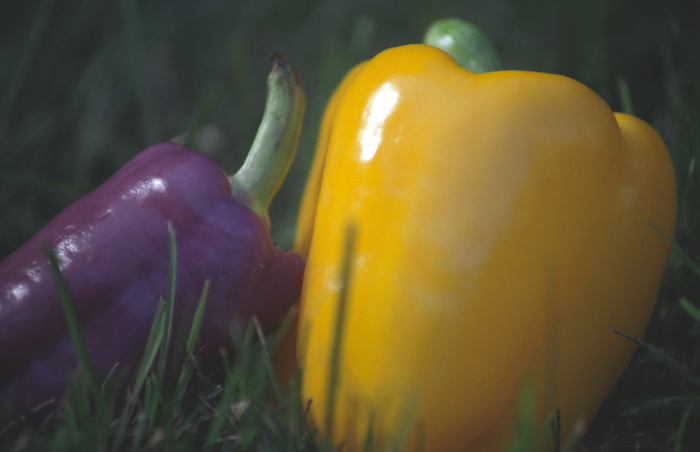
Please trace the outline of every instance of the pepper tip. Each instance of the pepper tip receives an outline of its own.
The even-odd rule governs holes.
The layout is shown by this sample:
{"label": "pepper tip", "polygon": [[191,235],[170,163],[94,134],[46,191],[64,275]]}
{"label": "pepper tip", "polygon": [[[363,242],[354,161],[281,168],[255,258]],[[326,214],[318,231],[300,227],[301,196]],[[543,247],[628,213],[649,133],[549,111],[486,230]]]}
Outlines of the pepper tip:
{"label": "pepper tip", "polygon": [[280,52],[276,51],[273,51],[269,53],[268,57],[273,63],[273,70],[276,69],[280,67],[285,67],[289,65],[289,64],[286,59]]}

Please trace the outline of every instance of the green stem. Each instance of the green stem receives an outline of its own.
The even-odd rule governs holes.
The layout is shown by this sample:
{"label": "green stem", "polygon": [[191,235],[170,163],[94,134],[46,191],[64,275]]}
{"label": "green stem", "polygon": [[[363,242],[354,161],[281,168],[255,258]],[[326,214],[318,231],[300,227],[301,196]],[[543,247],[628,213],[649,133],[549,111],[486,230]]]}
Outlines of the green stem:
{"label": "green stem", "polygon": [[486,34],[473,24],[459,19],[450,18],[435,22],[426,30],[423,43],[439,48],[452,56],[461,67],[475,73],[482,73],[500,70],[502,66],[496,49]]}
{"label": "green stem", "polygon": [[268,210],[269,205],[282,183],[293,160],[300,136],[305,104],[305,95],[301,80],[297,73],[280,54],[272,54],[273,67],[268,79],[268,92],[265,110],[262,121],[248,156],[237,173],[229,178],[233,198],[255,211],[269,229],[270,225]]}

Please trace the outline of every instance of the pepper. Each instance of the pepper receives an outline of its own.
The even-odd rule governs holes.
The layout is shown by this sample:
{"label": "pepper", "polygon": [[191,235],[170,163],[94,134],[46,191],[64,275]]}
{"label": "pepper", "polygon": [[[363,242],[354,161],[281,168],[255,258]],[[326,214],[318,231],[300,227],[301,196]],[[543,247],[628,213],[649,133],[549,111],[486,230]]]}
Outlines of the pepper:
{"label": "pepper", "polygon": [[44,250],[47,246],[55,255],[79,319],[80,326],[96,376],[104,378],[109,371],[129,375],[143,351],[157,305],[168,295],[169,227],[174,231],[177,253],[173,338],[184,339],[181,334],[195,308],[207,280],[210,284],[199,342],[201,360],[205,365],[220,356],[220,347],[231,348],[231,329],[243,327],[254,316],[266,330],[277,323],[299,296],[304,264],[297,254],[276,248],[269,235],[267,207],[286,174],[298,143],[305,100],[299,76],[282,57],[276,54],[268,82],[268,98],[263,119],[250,153],[239,172],[229,178],[208,156],[172,142],[156,144],[139,153],[101,186],[69,206],[0,264],[0,401],[20,411],[61,395],[76,366],[76,356]]}
{"label": "pepper", "polygon": [[450,451],[504,451],[515,438],[519,394],[533,394],[529,450],[546,450],[552,419],[562,441],[584,431],[629,362],[636,346],[612,331],[617,329],[635,337],[643,336],[652,313],[675,225],[676,197],[673,166],[661,137],[646,123],[629,115],[614,112],[591,90],[566,76],[522,71],[495,71],[478,74],[462,69],[449,54],[432,46],[417,44],[387,49],[351,72],[339,87],[327,109],[312,172],[301,209],[297,251],[308,256],[300,307],[298,354],[303,398],[311,400],[309,419],[322,435],[350,452],[370,443],[378,450],[405,443],[407,450]]}

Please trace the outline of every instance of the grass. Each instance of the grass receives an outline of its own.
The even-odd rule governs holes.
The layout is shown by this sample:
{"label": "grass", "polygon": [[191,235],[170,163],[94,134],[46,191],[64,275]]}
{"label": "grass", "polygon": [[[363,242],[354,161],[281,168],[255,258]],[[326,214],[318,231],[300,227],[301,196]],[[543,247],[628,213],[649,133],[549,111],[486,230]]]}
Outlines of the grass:
{"label": "grass", "polygon": [[300,401],[294,388],[289,394],[282,394],[275,380],[270,357],[271,353],[259,324],[253,320],[243,333],[236,337],[238,353],[235,360],[224,356],[222,368],[205,374],[197,362],[196,346],[207,298],[208,284],[203,289],[184,348],[171,347],[175,281],[176,239],[172,230],[170,236],[170,292],[157,308],[143,356],[132,381],[126,382],[109,376],[101,385],[94,375],[68,291],[54,255],[49,255],[72,340],[77,351],[78,372],[63,402],[38,418],[26,416],[0,429],[0,449],[5,450],[39,450],[43,451],[86,450],[290,450],[311,450],[308,436],[302,429]]}
{"label": "grass", "polygon": [[[630,367],[601,410],[581,444],[594,451],[657,450],[682,451],[700,443],[700,317],[700,278],[697,261],[700,254],[700,178],[696,164],[700,155],[700,43],[700,7],[693,0],[556,2],[552,0],[498,0],[487,2],[395,0],[276,3],[264,0],[253,2],[151,2],[90,0],[66,8],[52,0],[35,2],[0,1],[0,259],[8,255],[65,206],[109,177],[115,170],[147,145],[187,132],[191,145],[213,156],[229,174],[236,170],[245,156],[262,113],[269,51],[279,50],[301,71],[309,98],[306,123],[297,160],[272,207],[273,237],[282,247],[291,245],[298,203],[312,154],[320,115],[330,92],[349,67],[389,46],[419,41],[429,21],[452,15],[474,21],[493,37],[506,68],[546,71],[568,75],[589,85],[616,110],[632,110],[660,131],[672,154],[678,179],[680,212],[674,247],[653,320]],[[254,325],[238,336],[238,355],[225,358],[220,369],[201,369],[189,348],[182,353],[182,365],[173,377],[158,352],[167,345],[168,303],[163,302],[141,372],[133,382],[110,381],[99,391],[88,392],[89,371],[83,372],[68,396],[66,407],[37,425],[3,431],[0,440],[5,450],[125,449],[193,450],[204,444],[212,450],[317,450],[313,433],[304,428],[304,403],[293,389],[272,402],[276,389],[269,365],[275,337],[260,335]]]}

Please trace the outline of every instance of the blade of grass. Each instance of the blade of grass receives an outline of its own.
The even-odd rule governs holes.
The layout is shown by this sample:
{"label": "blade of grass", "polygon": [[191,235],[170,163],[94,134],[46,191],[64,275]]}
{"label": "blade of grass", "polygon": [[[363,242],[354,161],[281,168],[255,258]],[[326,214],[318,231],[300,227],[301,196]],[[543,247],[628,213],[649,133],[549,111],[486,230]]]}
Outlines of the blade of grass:
{"label": "blade of grass", "polygon": [[680,305],[696,322],[700,322],[700,307],[698,307],[691,302],[686,298],[684,297],[680,299]]}
{"label": "blade of grass", "polygon": [[[174,298],[175,293],[176,247],[176,237],[171,225],[168,225],[169,241],[169,259],[168,300],[160,300],[156,308],[144,350],[136,372],[134,381],[130,389],[126,404],[115,429],[118,433],[115,437],[119,438],[124,435],[138,405],[139,396],[144,393],[145,404],[149,410],[148,420],[152,422],[154,417],[153,406],[154,397],[159,397],[162,386],[163,374],[161,370],[165,365],[162,360],[156,363],[156,359],[167,356],[168,337],[172,330]],[[154,368],[157,372],[155,381],[151,375]]]}
{"label": "blade of grass", "polygon": [[149,372],[153,366],[163,341],[163,333],[164,329],[162,325],[165,321],[167,315],[166,310],[166,302],[160,301],[156,309],[149,335],[144,351],[136,376],[132,391],[132,396],[136,398],[143,387]]}
{"label": "blade of grass", "polygon": [[84,382],[87,386],[87,392],[97,400],[100,394],[100,388],[92,365],[84,338],[80,328],[80,324],[75,307],[70,295],[67,283],[61,272],[60,266],[54,252],[48,249],[45,252],[49,262],[49,266],[55,282],[62,308],[68,327],[68,331],[75,350],[76,359]]}
{"label": "blade of grass", "polygon": [[680,258],[682,262],[686,264],[693,272],[695,275],[700,277],[700,264],[692,259],[675,241],[671,241],[672,250],[674,254]]}
{"label": "blade of grass", "polygon": [[268,347],[262,327],[256,317],[253,317],[253,321],[258,337],[263,348],[262,352],[262,356],[267,373],[272,386],[273,392],[276,400],[282,400],[282,395],[275,373],[271,357],[271,353]]}
{"label": "blade of grass", "polygon": [[578,451],[585,434],[586,430],[585,424],[582,422],[575,424],[566,442],[561,450],[563,452],[573,452]]}
{"label": "blade of grass", "polygon": [[197,343],[203,320],[210,286],[210,281],[206,280],[195,311],[186,344],[183,363],[180,370],[177,383],[174,407],[181,407],[186,393],[187,386],[192,375],[196,362],[194,355],[194,350]]}
{"label": "blade of grass", "polygon": [[223,428],[225,423],[228,419],[229,413],[228,409],[234,396],[233,385],[228,383],[231,372],[230,364],[224,359],[224,364],[226,376],[226,383],[223,387],[223,391],[218,401],[215,405],[209,427],[203,446],[203,451],[208,451],[212,449],[219,440],[219,435]]}
{"label": "blade of grass", "polygon": [[[115,439],[114,450],[119,449],[121,438],[124,438],[128,429],[132,422],[133,417],[139,403],[139,397],[144,390],[149,372],[152,367],[159,350],[162,342],[162,324],[165,318],[165,309],[164,302],[160,301],[156,309],[147,341],[145,346],[133,384],[129,389],[125,406],[121,414],[115,427]],[[145,435],[145,430],[148,423],[144,420],[148,418],[144,413],[139,413],[136,420],[135,431],[139,435]],[[131,441],[137,441],[133,437]]]}
{"label": "blade of grass", "polygon": [[[525,452],[529,451],[533,444],[535,427],[534,419],[535,407],[535,388],[533,378],[527,378],[521,387],[518,395],[517,416],[517,434],[509,448],[509,452]],[[558,428],[558,424],[554,427]]]}
{"label": "blade of grass", "polygon": [[362,451],[370,451],[374,449],[375,439],[375,418],[376,414],[375,412],[371,412],[368,417],[367,425],[367,429],[364,440]]}
{"label": "blade of grass", "polygon": [[622,111],[627,114],[635,116],[635,111],[633,106],[631,93],[627,82],[625,78],[619,76],[617,79],[617,87],[619,92],[620,100],[622,107]]}
{"label": "blade of grass", "polygon": [[700,396],[687,394],[676,395],[661,397],[657,396],[641,397],[633,400],[632,405],[620,410],[624,415],[631,416],[636,416],[648,414],[653,414],[665,411],[668,412],[677,412],[682,408],[692,408],[696,409],[700,408]]}
{"label": "blade of grass", "polygon": [[346,224],[343,253],[343,258],[339,278],[339,288],[338,301],[335,322],[335,331],[331,353],[330,372],[327,391],[327,401],[325,421],[325,428],[328,438],[332,439],[337,392],[340,379],[340,364],[342,356],[342,350],[343,336],[346,319],[352,269],[352,260],[356,243],[357,227],[354,223]]}
{"label": "blade of grass", "polygon": [[168,291],[166,303],[166,318],[163,324],[163,341],[160,355],[159,353],[158,371],[159,375],[164,376],[166,372],[166,363],[173,330],[174,308],[175,302],[177,263],[177,249],[175,232],[171,224],[168,224],[169,246],[169,260]]}
{"label": "blade of grass", "polygon": [[210,285],[210,281],[206,280],[194,315],[189,335],[187,341],[186,355],[189,356],[193,354],[197,342],[204,316]]}
{"label": "blade of grass", "polygon": [[156,421],[161,408],[169,405],[168,401],[170,392],[166,388],[169,373],[167,368],[171,339],[173,328],[177,259],[175,234],[171,224],[168,225],[169,250],[168,291],[166,300],[161,305],[163,310],[162,314],[163,318],[159,324],[160,332],[160,340],[155,350],[157,362],[146,376],[146,399],[145,407],[147,408],[150,432],[156,428]]}
{"label": "blade of grass", "polygon": [[700,276],[700,264],[691,258],[686,252],[673,238],[668,236],[654,223],[649,221],[647,224],[658,233],[659,233],[664,240],[668,243],[671,248],[672,255],[678,257],[680,261],[687,265],[696,276]]}
{"label": "blade of grass", "polygon": [[683,412],[676,434],[674,445],[674,452],[682,452],[684,447],[683,446],[683,438],[690,418],[692,413],[696,407],[688,406]]}
{"label": "blade of grass", "polygon": [[[204,450],[210,450],[219,442],[226,423],[233,423],[231,412],[231,407],[237,393],[248,394],[246,383],[251,382],[252,378],[246,378],[246,371],[254,360],[254,336],[255,330],[253,322],[248,322],[241,338],[239,335],[233,334],[237,341],[235,345],[236,353],[236,362],[234,366],[226,357],[222,360],[224,369],[225,380],[221,392],[221,396],[215,406],[209,427],[204,442]],[[236,431],[235,425],[231,428]]]}
{"label": "blade of grass", "polygon": [[285,316],[280,326],[276,332],[273,341],[273,351],[276,350],[284,338],[287,332],[295,320],[297,319],[299,310],[297,306],[292,306],[288,312]]}
{"label": "blade of grass", "polygon": [[674,372],[683,378],[688,382],[696,386],[700,387],[700,378],[685,366],[672,357],[667,352],[640,339],[636,338],[618,330],[613,330],[614,332],[635,343],[644,349],[650,358],[665,364]]}

